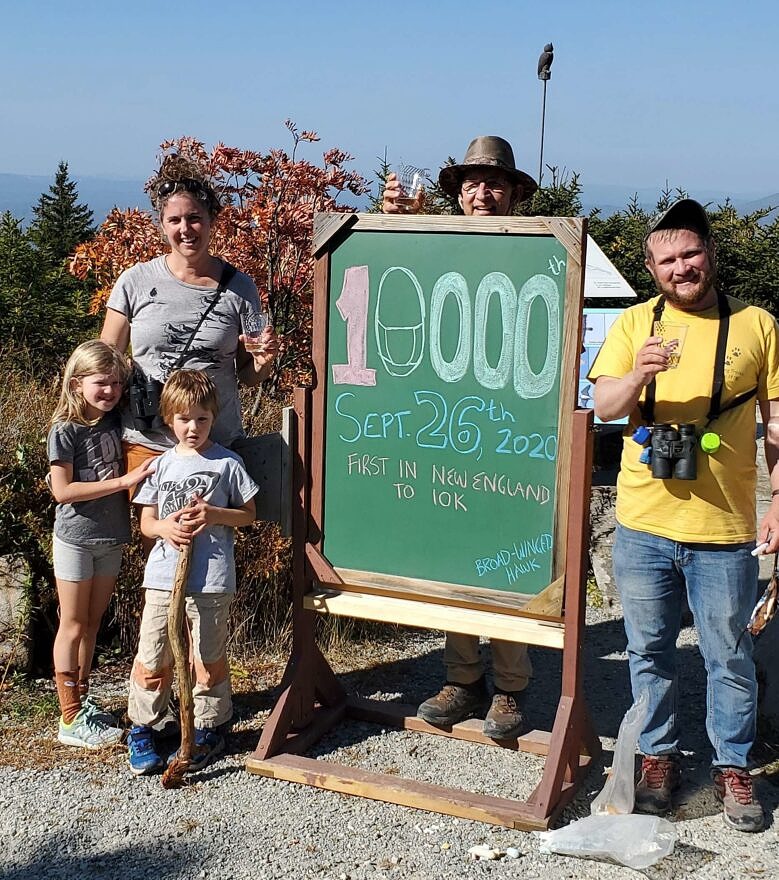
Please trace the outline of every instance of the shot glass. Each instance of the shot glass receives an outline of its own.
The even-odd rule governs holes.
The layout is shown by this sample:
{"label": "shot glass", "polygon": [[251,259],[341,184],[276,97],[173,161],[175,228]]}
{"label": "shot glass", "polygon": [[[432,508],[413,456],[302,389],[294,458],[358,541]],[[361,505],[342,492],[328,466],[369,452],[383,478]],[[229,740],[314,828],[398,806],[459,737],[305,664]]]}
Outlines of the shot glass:
{"label": "shot glass", "polygon": [[241,321],[244,338],[244,346],[248,352],[262,352],[263,346],[261,339],[263,332],[267,324],[267,318],[264,313],[256,310],[250,310],[241,315]]}
{"label": "shot glass", "polygon": [[683,350],[685,340],[688,327],[686,324],[669,322],[664,320],[654,321],[653,330],[653,335],[661,338],[661,346],[667,350],[669,356],[668,369],[674,369],[678,367]]}

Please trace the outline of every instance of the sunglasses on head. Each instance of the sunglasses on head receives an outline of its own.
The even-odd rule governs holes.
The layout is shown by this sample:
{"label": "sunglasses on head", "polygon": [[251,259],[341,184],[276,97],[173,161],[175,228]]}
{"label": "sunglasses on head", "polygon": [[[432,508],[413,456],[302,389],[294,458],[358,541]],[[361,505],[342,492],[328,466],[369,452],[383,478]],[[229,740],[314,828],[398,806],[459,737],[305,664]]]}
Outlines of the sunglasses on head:
{"label": "sunglasses on head", "polygon": [[164,198],[178,191],[183,190],[190,193],[202,196],[207,198],[207,193],[204,187],[199,181],[189,178],[184,178],[179,180],[167,180],[161,184],[158,190],[159,196]]}

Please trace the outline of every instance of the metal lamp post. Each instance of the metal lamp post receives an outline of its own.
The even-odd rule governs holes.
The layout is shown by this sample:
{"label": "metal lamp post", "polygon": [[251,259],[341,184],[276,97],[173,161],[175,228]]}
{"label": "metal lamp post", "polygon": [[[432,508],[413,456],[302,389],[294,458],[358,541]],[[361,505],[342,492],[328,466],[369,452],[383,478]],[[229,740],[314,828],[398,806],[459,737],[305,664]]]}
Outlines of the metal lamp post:
{"label": "metal lamp post", "polygon": [[537,71],[538,79],[543,81],[543,95],[540,150],[539,169],[538,182],[540,187],[542,178],[544,138],[545,116],[547,82],[551,77],[551,66],[554,58],[553,45],[551,42],[545,45],[542,53],[539,58]]}

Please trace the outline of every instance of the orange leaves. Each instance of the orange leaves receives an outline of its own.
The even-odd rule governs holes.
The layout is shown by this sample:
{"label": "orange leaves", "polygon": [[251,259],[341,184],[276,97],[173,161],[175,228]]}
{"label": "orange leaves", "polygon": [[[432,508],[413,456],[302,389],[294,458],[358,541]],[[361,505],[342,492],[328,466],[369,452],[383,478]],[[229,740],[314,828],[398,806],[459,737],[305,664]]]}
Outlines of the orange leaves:
{"label": "orange leaves", "polygon": [[[173,152],[198,163],[212,176],[226,204],[213,227],[212,249],[253,278],[280,337],[281,351],[271,383],[273,391],[284,391],[299,383],[305,384],[311,380],[310,349],[313,261],[311,253],[314,214],[319,211],[351,211],[337,202],[344,192],[360,197],[368,191],[367,180],[345,166],[353,157],[338,147],[324,151],[322,166],[296,157],[299,144],[320,141],[315,131],[300,131],[292,120],[284,122],[293,139],[292,154],[278,148],[262,153],[217,143],[210,152],[195,138],[183,137],[161,143],[162,157]],[[151,259],[165,249],[158,229],[149,213],[136,210],[113,210],[93,239],[77,248],[70,269],[80,279],[92,274],[100,288],[92,304],[94,312],[100,311],[119,273],[137,262]]]}

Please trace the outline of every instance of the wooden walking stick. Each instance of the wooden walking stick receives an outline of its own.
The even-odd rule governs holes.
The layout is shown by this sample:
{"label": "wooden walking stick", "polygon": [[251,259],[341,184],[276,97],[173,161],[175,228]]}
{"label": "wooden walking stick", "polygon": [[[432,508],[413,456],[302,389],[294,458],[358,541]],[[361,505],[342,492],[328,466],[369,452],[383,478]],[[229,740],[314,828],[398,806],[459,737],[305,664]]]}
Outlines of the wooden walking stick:
{"label": "wooden walking stick", "polygon": [[189,644],[185,631],[186,618],[185,611],[186,588],[190,568],[193,540],[181,548],[174,579],[174,583],[167,618],[168,632],[178,684],[180,712],[181,744],[176,756],[166,769],[162,777],[162,786],[167,789],[180,787],[191,761],[194,744],[194,709],[190,663],[189,658]]}

